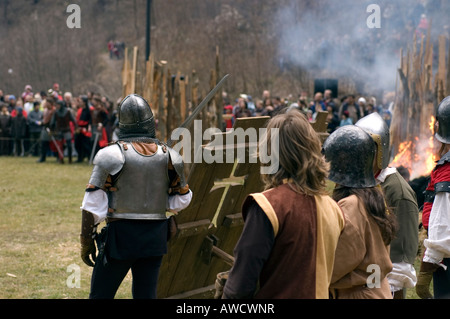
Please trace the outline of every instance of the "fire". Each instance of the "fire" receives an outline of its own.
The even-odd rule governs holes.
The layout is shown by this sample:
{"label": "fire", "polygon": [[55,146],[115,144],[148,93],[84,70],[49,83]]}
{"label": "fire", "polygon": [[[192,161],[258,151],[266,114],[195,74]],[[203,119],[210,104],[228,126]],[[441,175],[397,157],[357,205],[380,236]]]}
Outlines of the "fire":
{"label": "fire", "polygon": [[431,118],[429,124],[429,128],[433,135],[434,135],[434,131],[435,133],[434,129],[436,120],[435,120],[434,116],[431,116]]}
{"label": "fire", "polygon": [[426,161],[425,163],[428,174],[427,175],[431,173],[431,172],[435,166],[435,163],[438,159],[436,155],[435,154],[434,135],[435,119],[432,115],[429,124],[429,128],[432,133],[428,140],[428,145]]}
{"label": "fire", "polygon": [[410,141],[405,141],[405,142],[400,143],[398,152],[393,161],[391,165],[396,166],[402,166],[407,167],[409,170],[411,166],[411,148],[412,142]]}
{"label": "fire", "polygon": [[435,154],[434,131],[435,119],[432,115],[429,122],[430,136],[431,137],[419,139],[419,137],[415,137],[412,141],[404,141],[399,146],[398,151],[391,164],[391,166],[397,167],[402,166],[406,167],[409,171],[412,179],[422,176],[428,176],[434,168],[437,157]]}

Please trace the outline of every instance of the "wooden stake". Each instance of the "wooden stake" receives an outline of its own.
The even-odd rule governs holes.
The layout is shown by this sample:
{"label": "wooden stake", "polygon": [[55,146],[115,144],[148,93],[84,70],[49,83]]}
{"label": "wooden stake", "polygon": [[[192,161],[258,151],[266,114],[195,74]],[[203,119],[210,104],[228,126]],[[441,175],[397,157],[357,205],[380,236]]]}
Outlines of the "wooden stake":
{"label": "wooden stake", "polygon": [[124,53],[124,62],[122,72],[122,96],[123,98],[128,95],[127,87],[129,78],[129,65],[128,52],[128,48],[125,48]]}
{"label": "wooden stake", "polygon": [[[223,130],[223,117],[222,119],[223,111],[223,102],[222,91],[215,96],[216,115],[216,119],[217,127],[221,130]],[[216,46],[216,62],[215,69],[216,81],[221,78],[220,73],[221,75],[220,71],[219,46]]]}
{"label": "wooden stake", "polygon": [[436,79],[438,82],[438,85],[442,86],[442,90],[444,88],[446,77],[446,58],[445,60],[446,54],[446,37],[442,34],[439,38],[438,67],[437,75]]}
{"label": "wooden stake", "polygon": [[133,49],[133,61],[131,73],[131,82],[130,93],[136,93],[136,80],[137,64],[138,52],[138,48],[136,45]]}
{"label": "wooden stake", "polygon": [[160,88],[159,97],[159,102],[158,100],[159,108],[159,117],[158,128],[160,132],[161,136],[160,138],[164,141],[166,138],[166,128],[167,118],[165,110],[166,89],[167,75],[167,63],[166,61],[162,61],[160,62],[161,66]]}

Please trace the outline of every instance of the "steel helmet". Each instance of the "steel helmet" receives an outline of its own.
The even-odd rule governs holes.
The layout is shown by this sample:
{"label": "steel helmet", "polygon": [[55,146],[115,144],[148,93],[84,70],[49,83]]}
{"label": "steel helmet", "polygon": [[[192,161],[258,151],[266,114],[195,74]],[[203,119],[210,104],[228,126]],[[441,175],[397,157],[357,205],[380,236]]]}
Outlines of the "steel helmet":
{"label": "steel helmet", "polygon": [[389,128],[387,124],[383,118],[376,112],[374,112],[362,118],[354,124],[361,128],[369,134],[375,142],[377,146],[377,157],[376,159],[378,169],[385,169],[389,165],[390,157],[390,135]]}
{"label": "steel helmet", "polygon": [[347,125],[337,129],[324,141],[323,150],[326,159],[330,164],[329,179],[337,184],[348,187],[357,188],[364,188],[373,187],[377,184],[374,177],[373,166],[375,151],[375,144],[371,136],[362,129],[354,125]]}
{"label": "steel helmet", "polygon": [[119,130],[118,135],[119,139],[134,138],[142,137],[155,138],[155,120],[150,106],[144,98],[136,94],[131,94],[124,98],[119,105],[118,110],[118,114]]}
{"label": "steel helmet", "polygon": [[450,96],[448,96],[442,100],[438,107],[436,115],[436,119],[438,127],[438,129],[435,135],[436,139],[445,144],[450,144]]}

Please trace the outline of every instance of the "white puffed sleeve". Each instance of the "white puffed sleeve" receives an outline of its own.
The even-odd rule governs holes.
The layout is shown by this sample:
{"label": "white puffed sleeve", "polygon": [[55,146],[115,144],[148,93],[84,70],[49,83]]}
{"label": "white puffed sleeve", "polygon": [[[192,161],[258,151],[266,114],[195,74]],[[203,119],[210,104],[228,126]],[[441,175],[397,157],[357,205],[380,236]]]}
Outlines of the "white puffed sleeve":
{"label": "white puffed sleeve", "polygon": [[168,199],[167,205],[167,209],[172,212],[178,212],[188,207],[191,201],[193,194],[191,190],[189,190],[186,194],[180,195],[181,194],[173,195],[169,196]]}
{"label": "white puffed sleeve", "polygon": [[91,213],[94,215],[94,224],[98,224],[105,220],[108,210],[108,198],[106,192],[101,189],[99,189],[94,191],[86,192],[85,193],[81,207],[81,209]]}
{"label": "white puffed sleeve", "polygon": [[414,288],[417,282],[416,272],[413,265],[405,262],[401,262],[399,263],[393,263],[393,268],[391,272],[387,274],[387,278],[391,288],[391,291],[396,291],[400,290],[404,288]]}
{"label": "white puffed sleeve", "polygon": [[446,192],[440,192],[436,194],[430,214],[428,233],[428,238],[424,240],[424,245],[426,249],[423,261],[442,265],[445,269],[445,266],[440,263],[444,257],[450,257],[450,193]]}

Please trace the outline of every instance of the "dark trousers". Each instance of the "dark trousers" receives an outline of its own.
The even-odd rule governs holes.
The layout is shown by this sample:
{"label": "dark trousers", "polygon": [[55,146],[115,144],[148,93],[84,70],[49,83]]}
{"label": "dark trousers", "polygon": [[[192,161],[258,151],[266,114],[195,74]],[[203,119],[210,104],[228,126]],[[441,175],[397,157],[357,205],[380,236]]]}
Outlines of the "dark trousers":
{"label": "dark trousers", "polygon": [[162,259],[162,256],[155,256],[153,257],[143,258],[131,260],[117,260],[109,258],[106,266],[98,260],[95,265],[91,280],[91,286],[90,299],[113,299],[120,285],[130,269],[132,272],[132,294],[134,299],[156,299],[157,282]]}
{"label": "dark trousers", "polygon": [[91,151],[92,148],[90,138],[80,133],[76,135],[75,136],[75,148],[78,154],[78,162],[83,162],[84,158],[88,158],[88,160],[90,159]]}
{"label": "dark trousers", "polygon": [[0,135],[0,155],[10,155],[11,151],[10,152],[10,147],[11,141],[9,140],[9,136],[5,135]]}
{"label": "dark trousers", "polygon": [[46,159],[47,155],[50,151],[50,142],[46,140],[41,140],[41,156],[39,161],[44,162]]}
{"label": "dark trousers", "polygon": [[40,143],[41,145],[40,138],[41,132],[30,132],[30,145],[29,154],[30,154],[34,156],[38,156],[40,153],[40,147],[41,149]]}
{"label": "dark trousers", "polygon": [[22,138],[15,138],[14,141],[14,155],[17,156],[24,156],[25,151],[24,146],[24,139]]}
{"label": "dark trousers", "polygon": [[441,267],[434,272],[433,277],[433,290],[435,299],[450,299],[450,258],[444,258],[443,263],[447,266],[447,270],[445,270]]}

